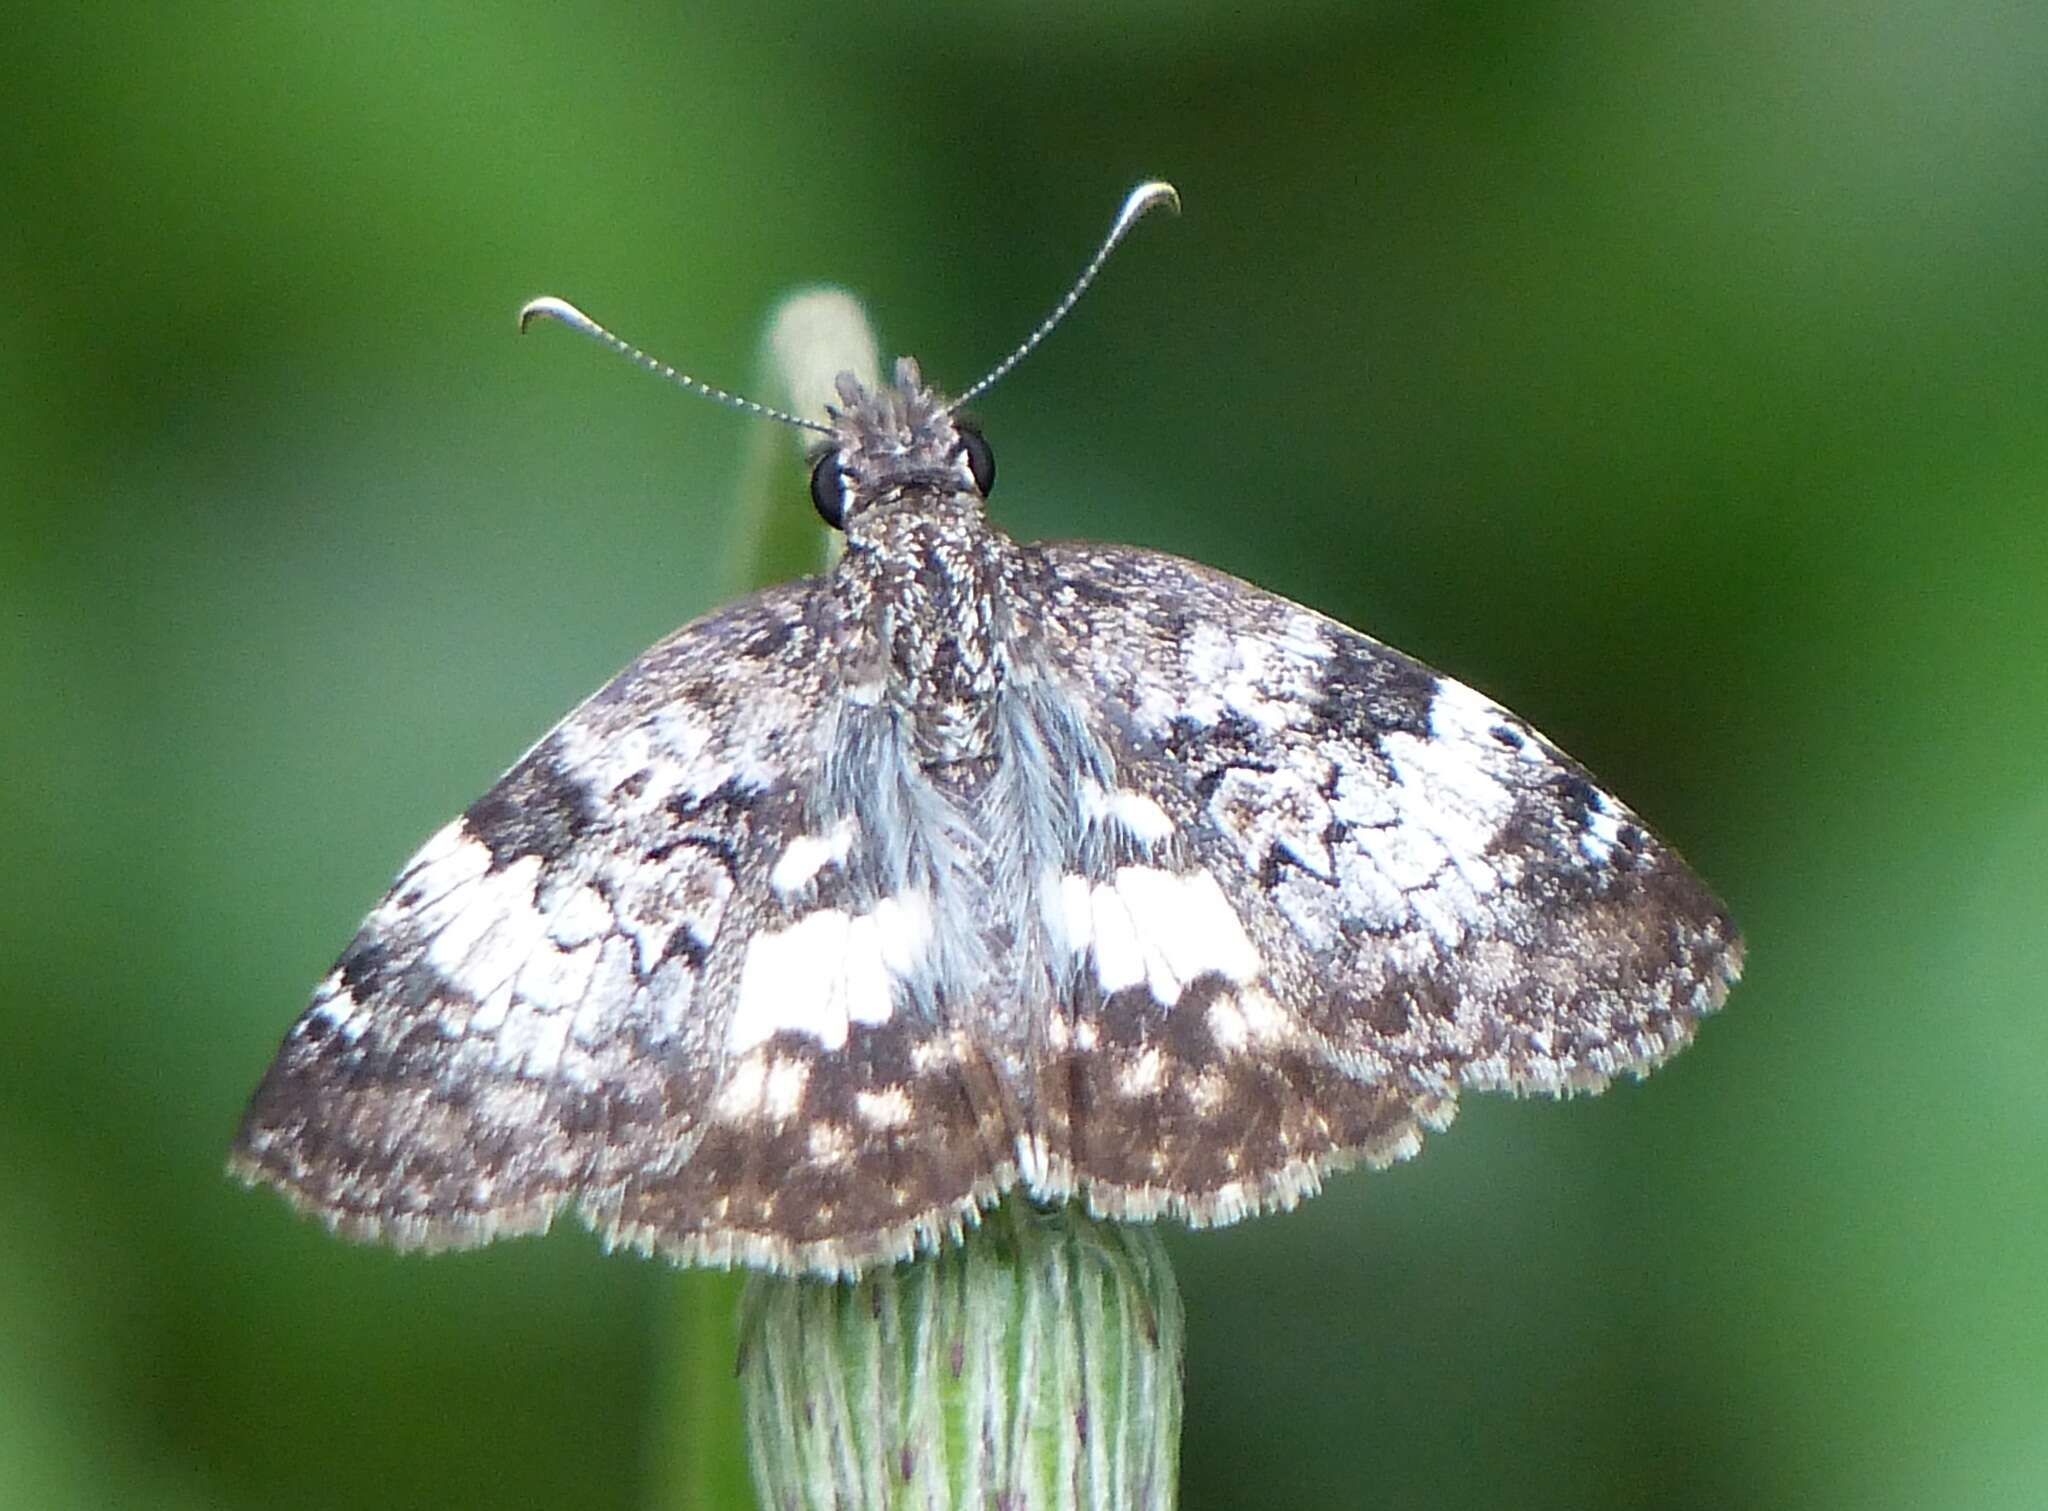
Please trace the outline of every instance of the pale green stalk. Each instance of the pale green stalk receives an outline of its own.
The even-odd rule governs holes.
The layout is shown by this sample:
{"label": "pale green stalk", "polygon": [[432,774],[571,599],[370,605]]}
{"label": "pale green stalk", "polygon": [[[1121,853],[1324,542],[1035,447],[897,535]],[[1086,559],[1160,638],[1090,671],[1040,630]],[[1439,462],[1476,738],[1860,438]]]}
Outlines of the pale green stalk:
{"label": "pale green stalk", "polygon": [[774,1511],[930,1511],[934,1508],[1014,1508],[1025,1511],[1166,1511],[1175,1504],[1181,1404],[1182,1312],[1162,1242],[1152,1225],[1097,1222],[1072,1205],[1046,1212],[1013,1195],[961,1241],[930,1257],[880,1269],[843,1284],[759,1274],[748,1279],[741,1312],[741,1374],[749,1450],[762,1506]]}

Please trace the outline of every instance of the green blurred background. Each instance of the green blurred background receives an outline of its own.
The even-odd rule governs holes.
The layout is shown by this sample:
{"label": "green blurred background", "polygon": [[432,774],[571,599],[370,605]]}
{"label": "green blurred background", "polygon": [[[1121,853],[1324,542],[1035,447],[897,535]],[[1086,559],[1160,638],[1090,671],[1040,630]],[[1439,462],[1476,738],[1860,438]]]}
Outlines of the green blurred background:
{"label": "green blurred background", "polygon": [[555,718],[648,642],[717,600],[751,428],[559,333],[515,341],[512,310],[551,290],[714,381],[748,383],[764,311],[792,283],[829,277],[867,296],[885,340],[958,388],[1044,313],[1137,178],[1173,178],[1187,213],[1142,227],[1068,328],[980,406],[1003,465],[995,512],[1015,532],[1120,538],[1201,557],[1366,627],[1496,694],[1582,757],[1665,831],[1728,897],[1750,933],[1751,976],[1693,1051],[1651,1082],[1569,1107],[1480,1099],[1411,1166],[1347,1178],[1296,1215],[1172,1240],[1191,1320],[1185,1506],[2037,1508],[2048,1502],[2048,1014],[2048,506],[2048,11],[1921,4],[1006,4],[975,7],[689,5],[16,7],[0,80],[0,1154],[0,1505],[11,1507],[644,1507],[679,1473],[664,1446],[726,1364],[729,1281],[603,1255],[583,1230],[432,1261],[343,1246],[221,1177],[224,1143],[276,1040],[400,861]]}

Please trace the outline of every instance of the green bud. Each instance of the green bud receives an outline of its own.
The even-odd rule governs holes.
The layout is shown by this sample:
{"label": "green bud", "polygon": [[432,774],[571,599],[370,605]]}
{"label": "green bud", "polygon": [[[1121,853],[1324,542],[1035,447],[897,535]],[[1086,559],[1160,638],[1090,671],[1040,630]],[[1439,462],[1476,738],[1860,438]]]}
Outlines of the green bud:
{"label": "green bud", "polygon": [[960,1241],[931,1256],[840,1283],[760,1274],[750,1278],[741,1303],[740,1373],[755,1486],[766,1511],[880,1511],[884,1508],[1039,1511],[1162,1511],[1175,1505],[1181,1404],[1182,1311],[1164,1248],[1154,1226],[1096,1221],[1072,1205],[1048,1213],[1012,1196]]}

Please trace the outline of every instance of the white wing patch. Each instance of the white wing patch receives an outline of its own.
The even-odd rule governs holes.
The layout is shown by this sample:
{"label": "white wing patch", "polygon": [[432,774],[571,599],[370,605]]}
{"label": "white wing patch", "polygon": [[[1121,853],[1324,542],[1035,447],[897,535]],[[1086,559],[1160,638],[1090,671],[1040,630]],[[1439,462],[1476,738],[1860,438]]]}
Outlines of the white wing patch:
{"label": "white wing patch", "polygon": [[[639,1021],[664,1039],[678,1031],[690,1003],[695,973],[663,954],[680,932],[703,944],[715,937],[732,886],[723,868],[706,862],[635,874],[618,884],[610,898],[586,880],[568,880],[552,885],[543,857],[532,853],[493,870],[491,847],[462,818],[437,831],[401,874],[392,891],[365,922],[369,937],[401,943],[401,958],[410,953],[449,990],[429,1008],[441,1033],[481,1056],[478,1064],[529,1080],[597,1084],[593,1056],[626,1019]],[[359,1001],[344,964],[324,981],[307,1016],[351,1044],[365,1032],[374,1011]]]}
{"label": "white wing patch", "polygon": [[892,1130],[909,1126],[913,1120],[914,1109],[908,1092],[901,1085],[887,1085],[876,1091],[859,1090],[855,1095],[855,1107],[860,1118],[868,1127],[881,1131]]}
{"label": "white wing patch", "polygon": [[[353,1044],[368,1027],[368,1015],[361,1010],[353,995],[343,983],[341,970],[337,969],[329,975],[318,990],[314,1002],[305,1016],[307,1020],[316,1020],[325,1025],[326,1032],[339,1036],[344,1042]],[[303,1023],[294,1032],[305,1033]]]}
{"label": "white wing patch", "polygon": [[[1271,885],[1272,900],[1313,949],[1332,949],[1348,923],[1391,934],[1414,925],[1440,953],[1456,949],[1493,918],[1500,893],[1520,880],[1521,855],[1495,845],[1524,802],[1530,764],[1548,767],[1550,759],[1536,742],[1505,743],[1493,733],[1513,716],[1467,685],[1439,678],[1429,702],[1428,734],[1389,730],[1378,740],[1386,768],[1339,761],[1276,771],[1230,770],[1214,786],[1207,812],[1254,866],[1276,852],[1293,863]],[[1594,790],[1578,848],[1593,865],[1611,861],[1630,813],[1617,801]],[[1341,840],[1327,840],[1332,820],[1343,826]]]}
{"label": "white wing patch", "polygon": [[761,930],[748,941],[733,1012],[727,1031],[727,1049],[739,1055],[783,1031],[807,1034],[829,1050],[843,1047],[853,1024],[879,1025],[892,1018],[898,987],[926,964],[933,931],[932,907],[924,895],[904,892],[857,916],[836,908],[817,908],[782,930]]}
{"label": "white wing patch", "polygon": [[1614,851],[1620,842],[1620,830],[1628,818],[1605,793],[1595,789],[1592,794],[1585,829],[1579,840],[1581,852],[1595,864],[1611,863]]}
{"label": "white wing patch", "polygon": [[1151,866],[1120,866],[1108,882],[1071,874],[1061,878],[1057,887],[1059,933],[1071,958],[1092,955],[1097,984],[1106,995],[1144,983],[1156,1001],[1171,1007],[1190,983],[1211,972],[1240,985],[1255,979],[1262,965],[1257,951],[1213,875],[1203,868],[1179,874]]}
{"label": "white wing patch", "polygon": [[778,896],[786,899],[804,891],[828,865],[842,864],[850,852],[855,832],[854,820],[843,819],[825,834],[804,834],[790,841],[770,872],[770,884]]}
{"label": "white wing patch", "polygon": [[[412,898],[412,906],[423,911],[444,899],[454,890],[485,875],[491,860],[489,849],[469,833],[465,819],[456,818],[436,832],[406,866],[394,888]],[[386,912],[388,903],[377,911]]]}
{"label": "white wing patch", "polygon": [[801,1106],[812,1067],[801,1059],[755,1053],[745,1056],[730,1070],[713,1104],[713,1115],[725,1121],[734,1122],[763,1117],[778,1123],[787,1120]]}
{"label": "white wing patch", "polygon": [[1091,824],[1115,824],[1148,849],[1163,843],[1173,832],[1172,820],[1156,801],[1142,793],[1126,788],[1107,791],[1093,779],[1082,779],[1078,785],[1082,817]]}
{"label": "white wing patch", "polygon": [[1313,704],[1329,649],[1323,637],[1320,617],[1296,609],[1282,625],[1253,634],[1239,634],[1219,623],[1197,622],[1185,647],[1187,674],[1186,700],[1177,703],[1148,693],[1138,711],[1147,722],[1161,728],[1180,717],[1211,725],[1232,713],[1269,732],[1295,725]]}
{"label": "white wing patch", "polygon": [[1515,759],[1493,741],[1488,731],[1509,715],[1474,690],[1449,679],[1441,679],[1431,701],[1429,738],[1396,731],[1383,736],[1382,746],[1395,770],[1399,789],[1392,795],[1404,821],[1422,828],[1453,856],[1479,858],[1515,812],[1517,797],[1495,768],[1504,760]]}

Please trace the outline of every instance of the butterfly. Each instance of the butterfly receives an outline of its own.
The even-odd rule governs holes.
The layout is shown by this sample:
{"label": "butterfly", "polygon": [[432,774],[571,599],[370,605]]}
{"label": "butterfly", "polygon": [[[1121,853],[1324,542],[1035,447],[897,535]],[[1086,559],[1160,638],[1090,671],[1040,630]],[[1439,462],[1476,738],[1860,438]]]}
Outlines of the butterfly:
{"label": "butterfly", "polygon": [[[609,1241],[678,1259],[835,1277],[935,1249],[1010,1190],[1117,1219],[1219,1224],[1297,1203],[1339,1168],[1401,1160],[1450,1120],[1464,1090],[1573,1094],[1651,1069],[1684,1045],[1739,975],[1743,946],[1726,910],[1678,856],[1571,758],[1487,696],[1310,609],[1198,564],[1135,547],[1015,542],[987,517],[994,453],[960,407],[1016,364],[1072,306],[1133,222],[1175,194],[1150,183],[1132,192],[1096,257],[1052,316],[987,379],[949,401],[906,358],[872,388],[844,375],[824,424],[717,395],[819,434],[810,494],[845,548],[827,572],[745,596],[664,638],[569,715],[408,862],[287,1035],[242,1122],[230,1166],[346,1235],[435,1249],[542,1230],[571,1205]],[[552,298],[522,313],[567,323],[698,389]]]}

